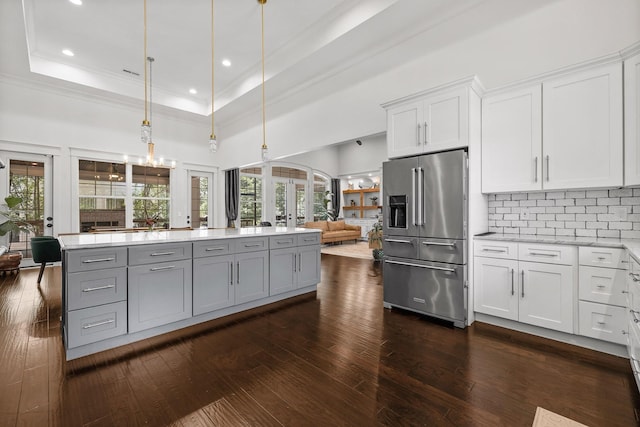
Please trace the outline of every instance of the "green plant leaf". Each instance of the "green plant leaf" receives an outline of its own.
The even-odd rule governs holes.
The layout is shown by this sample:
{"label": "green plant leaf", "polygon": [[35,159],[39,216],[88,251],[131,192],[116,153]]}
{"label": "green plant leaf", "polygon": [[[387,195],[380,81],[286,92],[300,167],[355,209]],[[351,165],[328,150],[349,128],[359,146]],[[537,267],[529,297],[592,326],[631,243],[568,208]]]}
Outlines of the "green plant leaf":
{"label": "green plant leaf", "polygon": [[7,205],[9,209],[11,209],[20,204],[23,200],[21,197],[15,196],[9,196],[5,197],[5,202]]}

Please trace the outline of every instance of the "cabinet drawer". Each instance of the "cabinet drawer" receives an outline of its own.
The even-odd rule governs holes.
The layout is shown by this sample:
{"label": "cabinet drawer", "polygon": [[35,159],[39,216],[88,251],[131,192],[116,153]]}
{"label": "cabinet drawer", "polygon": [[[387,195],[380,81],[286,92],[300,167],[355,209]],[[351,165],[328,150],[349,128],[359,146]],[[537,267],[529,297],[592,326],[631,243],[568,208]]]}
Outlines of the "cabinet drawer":
{"label": "cabinet drawer", "polygon": [[579,247],[579,264],[597,267],[602,267],[622,269],[627,269],[628,263],[628,257],[625,249],[617,248],[594,247]]}
{"label": "cabinet drawer", "polygon": [[304,246],[320,244],[321,238],[321,233],[317,233],[313,232],[315,233],[306,233],[297,235],[297,242],[298,246]]}
{"label": "cabinet drawer", "polygon": [[67,283],[67,301],[69,310],[75,310],[95,306],[126,300],[127,294],[127,271],[126,267],[87,272],[69,273]]}
{"label": "cabinet drawer", "polygon": [[518,255],[518,244],[515,242],[483,241],[475,240],[474,245],[474,255],[477,256],[507,259],[517,259]]}
{"label": "cabinet drawer", "polygon": [[278,236],[273,236],[269,237],[269,248],[273,250],[274,249],[279,249],[293,247],[297,245],[297,235],[293,234],[286,235]]}
{"label": "cabinet drawer", "polygon": [[236,244],[236,253],[244,253],[248,252],[259,251],[268,249],[269,241],[269,237],[261,237],[257,238],[253,237],[251,238],[243,238],[237,239]]}
{"label": "cabinet drawer", "polygon": [[574,265],[576,258],[576,247],[551,244],[538,244],[520,243],[518,246],[518,252],[519,260],[553,264]]}
{"label": "cabinet drawer", "polygon": [[68,312],[67,347],[72,348],[84,345],[125,334],[127,333],[127,305],[126,301],[120,302],[72,311]]}
{"label": "cabinet drawer", "polygon": [[579,301],[579,332],[581,335],[612,342],[625,345],[627,342],[626,330],[627,332],[627,323],[626,308],[583,301]]}
{"label": "cabinet drawer", "polygon": [[141,245],[129,248],[129,265],[139,265],[186,259],[192,258],[192,244],[190,243],[179,243],[173,244],[169,243],[163,244],[159,244]]}
{"label": "cabinet drawer", "polygon": [[626,306],[627,300],[625,292],[627,288],[627,271],[623,270],[586,266],[579,266],[579,298],[583,300],[620,306]]}
{"label": "cabinet drawer", "polygon": [[75,272],[86,271],[119,267],[125,267],[127,264],[127,247],[117,247],[119,248],[77,250],[65,251],[65,261],[67,272]]}
{"label": "cabinet drawer", "polygon": [[224,240],[213,240],[197,242],[193,242],[193,257],[198,258],[221,255],[226,255],[234,253],[235,247],[233,239],[226,239]]}

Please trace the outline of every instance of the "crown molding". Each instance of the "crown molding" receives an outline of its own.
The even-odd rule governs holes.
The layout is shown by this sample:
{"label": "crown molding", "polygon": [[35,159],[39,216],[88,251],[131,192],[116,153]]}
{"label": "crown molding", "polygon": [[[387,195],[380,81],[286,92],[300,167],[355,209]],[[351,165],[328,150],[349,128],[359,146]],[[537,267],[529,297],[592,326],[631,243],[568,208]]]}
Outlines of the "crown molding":
{"label": "crown molding", "polygon": [[484,87],[476,75],[472,75],[450,82],[416,93],[400,98],[383,103],[381,106],[386,109],[397,104],[416,100],[433,94],[462,86],[467,86],[480,96],[484,94],[485,90]]}
{"label": "crown molding", "polygon": [[620,55],[625,59],[635,55],[635,54],[640,53],[640,41],[637,42],[620,51]]}

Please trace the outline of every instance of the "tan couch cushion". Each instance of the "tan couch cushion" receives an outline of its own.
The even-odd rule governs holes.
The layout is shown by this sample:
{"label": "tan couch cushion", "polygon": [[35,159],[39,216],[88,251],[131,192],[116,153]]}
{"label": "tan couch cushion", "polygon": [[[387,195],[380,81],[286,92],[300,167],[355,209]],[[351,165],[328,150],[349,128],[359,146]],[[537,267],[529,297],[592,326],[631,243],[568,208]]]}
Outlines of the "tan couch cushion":
{"label": "tan couch cushion", "polygon": [[315,222],[305,222],[304,227],[305,228],[310,228],[319,229],[323,231],[328,231],[329,229],[328,224],[327,226],[327,221],[319,221]]}
{"label": "tan couch cushion", "polygon": [[345,222],[343,221],[334,221],[332,222],[327,222],[329,231],[340,231],[345,229]]}

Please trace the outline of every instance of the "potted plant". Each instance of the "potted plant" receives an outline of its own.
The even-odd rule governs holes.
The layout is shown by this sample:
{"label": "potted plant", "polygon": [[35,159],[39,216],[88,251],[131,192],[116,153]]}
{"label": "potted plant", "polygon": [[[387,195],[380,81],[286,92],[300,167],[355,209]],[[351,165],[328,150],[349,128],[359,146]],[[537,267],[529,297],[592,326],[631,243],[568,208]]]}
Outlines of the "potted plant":
{"label": "potted plant", "polygon": [[382,248],[382,244],[383,230],[382,223],[379,221],[374,224],[372,228],[368,233],[368,245],[372,250],[374,260],[378,261],[382,259],[384,255]]}
{"label": "potted plant", "polygon": [[370,197],[371,203],[372,201],[372,206],[377,206],[378,197],[374,196],[375,197]]}
{"label": "potted plant", "polygon": [[9,196],[5,198],[6,210],[0,210],[0,236],[9,235],[7,247],[0,251],[0,272],[10,271],[17,272],[23,255],[19,252],[10,252],[11,241],[13,233],[26,232],[33,232],[33,226],[21,218],[17,206],[23,201],[22,198],[15,196]]}
{"label": "potted plant", "polygon": [[331,201],[331,196],[334,194],[329,191],[325,191],[324,198],[323,197],[324,208],[327,218],[327,220],[334,221],[336,220],[338,216],[338,212],[334,209],[329,209],[328,206]]}

